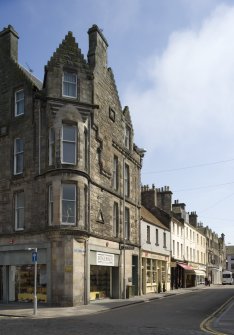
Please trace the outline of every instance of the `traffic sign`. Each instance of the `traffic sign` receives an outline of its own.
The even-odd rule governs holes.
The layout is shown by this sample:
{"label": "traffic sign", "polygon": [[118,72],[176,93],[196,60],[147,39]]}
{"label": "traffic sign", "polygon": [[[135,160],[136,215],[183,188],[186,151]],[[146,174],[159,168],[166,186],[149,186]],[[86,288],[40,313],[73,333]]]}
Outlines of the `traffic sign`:
{"label": "traffic sign", "polygon": [[38,252],[34,251],[32,253],[32,261],[33,263],[37,262],[37,253]]}

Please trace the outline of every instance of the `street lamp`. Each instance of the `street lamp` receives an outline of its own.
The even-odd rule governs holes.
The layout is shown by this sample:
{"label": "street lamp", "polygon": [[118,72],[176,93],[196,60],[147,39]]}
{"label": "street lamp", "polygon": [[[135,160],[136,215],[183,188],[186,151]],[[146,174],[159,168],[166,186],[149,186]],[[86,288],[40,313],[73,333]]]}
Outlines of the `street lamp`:
{"label": "street lamp", "polygon": [[27,250],[32,251],[32,261],[34,264],[34,306],[33,315],[36,315],[37,313],[37,248],[27,248]]}

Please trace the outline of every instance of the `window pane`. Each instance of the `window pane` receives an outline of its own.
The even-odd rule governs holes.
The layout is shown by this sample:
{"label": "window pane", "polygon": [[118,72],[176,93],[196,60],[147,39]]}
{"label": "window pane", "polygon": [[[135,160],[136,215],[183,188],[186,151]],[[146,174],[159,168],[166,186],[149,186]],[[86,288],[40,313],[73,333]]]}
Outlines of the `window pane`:
{"label": "window pane", "polygon": [[62,187],[62,222],[65,223],[75,224],[76,218],[75,219],[76,215],[76,185],[74,185],[64,184]]}
{"label": "window pane", "polygon": [[24,228],[24,208],[20,208],[22,209],[18,209],[17,212],[17,228]]}
{"label": "window pane", "polygon": [[73,83],[71,82],[76,83],[76,75],[72,73],[69,73],[65,72],[64,75],[64,81],[67,81]]}
{"label": "window pane", "polygon": [[23,140],[21,139],[16,139],[15,142],[16,153],[22,152],[23,150]]}
{"label": "window pane", "polygon": [[17,208],[24,207],[24,193],[22,192],[20,193],[18,193],[16,198],[16,202]]}
{"label": "window pane", "polygon": [[21,90],[17,92],[16,91],[15,98],[15,116],[20,115],[24,113],[24,92],[25,91]]}
{"label": "window pane", "polygon": [[72,126],[63,125],[63,140],[68,141],[70,141],[75,142],[76,140],[76,127]]}
{"label": "window pane", "polygon": [[15,194],[15,225],[16,229],[23,228],[24,228],[24,193],[22,192]]}
{"label": "window pane", "polygon": [[75,164],[76,162],[76,154],[75,149],[76,151],[76,147],[75,143],[68,143],[64,142],[63,145],[63,162],[67,163],[71,163]]}
{"label": "window pane", "polygon": [[17,154],[16,159],[16,171],[14,172],[18,173],[22,173],[23,171],[23,154]]}
{"label": "window pane", "polygon": [[62,222],[65,223],[75,223],[75,202],[67,201],[63,200],[62,213]]}
{"label": "window pane", "polygon": [[65,71],[63,78],[63,95],[71,97],[76,97],[77,95],[77,78],[76,74],[70,73],[66,73]]}
{"label": "window pane", "polygon": [[74,185],[63,185],[63,199],[66,200],[72,200],[74,201],[76,197],[76,186]]}

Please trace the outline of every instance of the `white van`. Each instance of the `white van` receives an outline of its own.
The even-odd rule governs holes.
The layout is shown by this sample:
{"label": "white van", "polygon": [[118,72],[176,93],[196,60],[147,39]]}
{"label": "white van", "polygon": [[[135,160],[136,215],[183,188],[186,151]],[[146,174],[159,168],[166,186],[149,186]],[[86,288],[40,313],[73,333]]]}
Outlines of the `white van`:
{"label": "white van", "polygon": [[233,279],[232,272],[230,271],[223,271],[222,276],[222,283],[223,285],[228,284],[232,285],[233,283]]}

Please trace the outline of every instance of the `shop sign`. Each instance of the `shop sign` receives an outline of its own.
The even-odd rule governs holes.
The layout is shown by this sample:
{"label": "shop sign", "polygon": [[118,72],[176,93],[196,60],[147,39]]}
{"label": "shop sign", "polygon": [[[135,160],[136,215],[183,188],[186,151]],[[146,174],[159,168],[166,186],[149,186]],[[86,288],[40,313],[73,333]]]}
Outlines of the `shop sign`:
{"label": "shop sign", "polygon": [[85,253],[85,250],[82,248],[74,248],[74,253]]}
{"label": "shop sign", "polygon": [[98,252],[97,251],[96,256],[97,265],[110,266],[114,266],[114,254],[110,254]]}
{"label": "shop sign", "polygon": [[128,250],[134,250],[134,246],[128,245],[122,245],[124,244],[120,245],[120,249],[123,250],[121,249]]}
{"label": "shop sign", "polygon": [[177,263],[176,262],[172,262],[170,263],[171,267],[176,267],[177,265]]}

